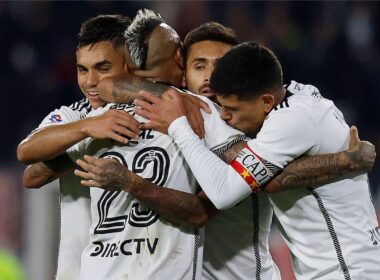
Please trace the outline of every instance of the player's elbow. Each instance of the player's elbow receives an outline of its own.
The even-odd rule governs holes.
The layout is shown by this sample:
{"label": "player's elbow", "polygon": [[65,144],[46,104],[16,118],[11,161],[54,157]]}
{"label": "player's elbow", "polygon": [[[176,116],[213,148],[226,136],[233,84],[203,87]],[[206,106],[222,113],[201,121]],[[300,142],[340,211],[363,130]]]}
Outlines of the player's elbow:
{"label": "player's elbow", "polygon": [[194,228],[198,228],[197,229],[201,228],[207,224],[211,219],[212,218],[208,215],[206,214],[202,214],[191,218],[188,222],[188,225]]}
{"label": "player's elbow", "polygon": [[23,177],[23,186],[28,189],[37,189],[43,186],[44,185],[41,179],[41,177],[36,177],[31,175],[31,170],[32,166],[30,165],[29,165],[24,172]]}
{"label": "player's elbow", "polygon": [[30,164],[34,163],[33,157],[31,156],[29,144],[25,142],[23,142],[19,144],[17,148],[17,160],[25,164]]}

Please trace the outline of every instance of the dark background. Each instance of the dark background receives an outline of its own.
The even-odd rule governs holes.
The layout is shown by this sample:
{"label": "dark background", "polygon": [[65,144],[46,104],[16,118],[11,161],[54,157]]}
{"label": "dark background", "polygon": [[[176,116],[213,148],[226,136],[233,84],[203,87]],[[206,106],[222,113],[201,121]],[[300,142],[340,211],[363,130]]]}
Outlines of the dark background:
{"label": "dark background", "polygon": [[[21,183],[22,165],[16,162],[16,146],[53,109],[62,105],[68,105],[82,97],[76,82],[75,51],[76,37],[82,21],[99,14],[120,13],[133,18],[139,8],[150,8],[160,13],[167,22],[174,27],[183,39],[187,32],[198,25],[207,21],[217,21],[236,30],[242,40],[256,40],[273,49],[282,63],[286,82],[293,79],[300,82],[316,85],[324,97],[332,99],[343,112],[349,125],[358,126],[360,137],[380,146],[379,111],[380,95],[380,2],[259,2],[175,1],[103,2],[97,1],[75,2],[12,2],[0,1],[0,86],[1,100],[0,121],[2,128],[0,143],[0,246],[6,247],[22,256],[25,246],[23,237],[26,231],[25,220],[21,219],[25,204]],[[370,174],[370,181],[376,205],[380,210],[378,188],[380,181],[380,172],[378,163]]]}

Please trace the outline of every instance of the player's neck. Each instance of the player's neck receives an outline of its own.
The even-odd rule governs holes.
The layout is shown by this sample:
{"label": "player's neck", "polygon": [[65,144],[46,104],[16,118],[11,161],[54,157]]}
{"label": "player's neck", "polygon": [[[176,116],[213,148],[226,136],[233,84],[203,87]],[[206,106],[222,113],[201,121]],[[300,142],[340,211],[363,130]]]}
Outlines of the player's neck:
{"label": "player's neck", "polygon": [[275,105],[273,106],[276,106],[283,101],[286,95],[286,89],[283,87],[281,87],[281,88],[275,91],[273,95],[275,100],[274,99],[274,103]]}

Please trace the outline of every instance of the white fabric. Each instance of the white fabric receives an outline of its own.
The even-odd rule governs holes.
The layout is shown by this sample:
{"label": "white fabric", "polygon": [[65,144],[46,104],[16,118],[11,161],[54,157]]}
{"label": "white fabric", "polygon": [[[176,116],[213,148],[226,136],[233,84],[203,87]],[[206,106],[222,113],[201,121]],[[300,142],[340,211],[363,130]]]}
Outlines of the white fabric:
{"label": "white fabric", "polygon": [[[92,224],[90,232],[90,242],[82,255],[81,279],[200,279],[203,254],[203,228],[199,235],[196,230],[183,226],[174,226],[166,221],[160,219],[156,213],[146,207],[126,192],[114,193],[107,192],[101,189],[91,188],[91,198]],[[103,158],[107,152],[110,157],[118,159],[139,175],[165,187],[172,187],[179,190],[192,193],[197,192],[195,180],[178,148],[168,136],[151,130],[145,130],[137,141],[132,141],[124,146],[109,140],[96,140],[89,138],[76,145],[70,154],[74,159],[88,154]],[[217,127],[212,127],[212,131],[224,138],[215,137],[207,138],[209,148],[220,147],[221,142],[226,145],[241,133],[229,127],[225,124],[219,123]],[[131,113],[133,105],[121,105],[108,104],[105,108],[94,112],[88,116],[100,114],[111,108],[119,108]],[[219,117],[217,113],[204,117],[209,118]],[[145,121],[140,116],[134,116],[140,121]]]}
{"label": "white fabric", "polygon": [[258,192],[246,198],[237,205],[227,210],[220,211],[216,217],[206,224],[205,229],[204,257],[203,272],[203,279],[231,280],[229,279],[244,280],[258,279],[267,280],[276,280],[281,279],[280,273],[270,254],[268,240],[273,211],[266,193],[262,192]]}
{"label": "white fabric", "polygon": [[251,189],[237,172],[229,165],[224,162],[214,154],[209,151],[204,144],[195,134],[192,130],[186,118],[184,116],[177,119],[170,125],[168,133],[171,135],[182,152],[191,168],[192,171],[198,182],[209,198],[218,209],[226,209],[231,207],[252,193]]}
{"label": "white fabric", "polygon": [[[84,188],[80,183],[80,179],[72,173],[60,177],[60,238],[56,278],[58,280],[79,279],[81,253],[88,243],[89,237],[89,231],[91,219],[90,204],[90,194],[88,188]],[[80,120],[89,110],[89,102],[85,99],[68,106],[63,106],[53,111],[46,116],[39,126],[37,130],[46,127],[53,125],[61,125]]]}
{"label": "white fabric", "polygon": [[[375,234],[378,230],[376,215],[370,197],[366,175],[361,175],[353,178],[341,180],[321,187],[313,191],[303,188],[276,194],[270,196],[276,215],[280,222],[284,237],[292,253],[293,265],[297,278],[302,279],[349,279],[349,274],[352,279],[378,279],[380,272],[379,260],[380,246]],[[347,148],[349,140],[349,129],[341,113],[334,105],[332,101],[324,99],[315,87],[292,82],[288,89],[293,95],[276,107],[269,115],[256,139],[248,142],[249,147],[262,158],[281,168],[295,158],[304,154],[311,155],[338,152]],[[200,182],[203,189],[212,201],[220,207],[231,205],[238,199],[235,192],[244,197],[247,193],[247,186],[243,180],[236,182],[232,180],[233,175],[229,171],[230,169],[213,155],[200,147],[200,143],[192,136],[186,123],[179,120],[170,128],[170,132],[179,146],[195,175]],[[205,161],[214,167],[210,169],[203,165]],[[186,132],[186,139],[180,135],[179,130]],[[347,266],[347,272],[343,273]]]}

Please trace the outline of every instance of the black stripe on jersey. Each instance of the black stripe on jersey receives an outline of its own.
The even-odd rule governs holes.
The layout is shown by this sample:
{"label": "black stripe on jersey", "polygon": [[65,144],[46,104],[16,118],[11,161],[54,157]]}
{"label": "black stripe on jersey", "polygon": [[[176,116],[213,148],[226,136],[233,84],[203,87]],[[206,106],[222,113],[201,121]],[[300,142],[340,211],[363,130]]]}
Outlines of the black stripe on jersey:
{"label": "black stripe on jersey", "polygon": [[193,264],[193,269],[192,280],[196,280],[197,270],[198,253],[200,242],[200,236],[199,231],[198,229],[194,229],[194,247]]}
{"label": "black stripe on jersey", "polygon": [[88,99],[86,98],[84,98],[77,102],[75,102],[68,107],[75,111],[80,111],[80,112],[84,111],[85,113],[89,113],[92,109],[91,105],[90,104]]}
{"label": "black stripe on jersey", "polygon": [[127,215],[124,215],[116,217],[108,217],[109,209],[112,203],[121,192],[119,190],[118,192],[104,191],[102,195],[97,204],[98,211],[99,215],[99,221],[94,231],[94,234],[104,234],[123,231],[124,229],[127,218]]}
{"label": "black stripe on jersey", "polygon": [[261,278],[261,261],[259,247],[259,209],[258,204],[259,202],[258,197],[256,193],[255,193],[251,195],[253,215],[253,244],[255,257],[256,267],[255,280],[260,280]]}
{"label": "black stripe on jersey", "polygon": [[223,153],[230,149],[232,146],[238,142],[243,141],[248,141],[249,139],[243,134],[241,135],[239,135],[234,138],[229,142],[223,145],[223,146],[212,150],[212,152],[218,156],[219,157],[223,155]]}
{"label": "black stripe on jersey", "polygon": [[284,98],[282,102],[273,108],[276,112],[279,108],[280,109],[284,108],[289,107],[288,98],[293,95],[290,91],[286,90],[286,93]]}
{"label": "black stripe on jersey", "polygon": [[309,190],[316,200],[322,214],[324,218],[334,245],[338,260],[342,271],[343,271],[344,277],[345,280],[351,280],[350,274],[344,259],[338,237],[336,234],[335,230],[329,215],[318,193],[312,189],[309,188]]}

